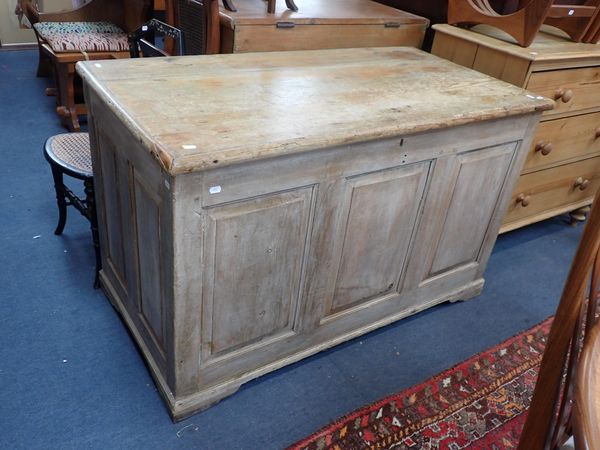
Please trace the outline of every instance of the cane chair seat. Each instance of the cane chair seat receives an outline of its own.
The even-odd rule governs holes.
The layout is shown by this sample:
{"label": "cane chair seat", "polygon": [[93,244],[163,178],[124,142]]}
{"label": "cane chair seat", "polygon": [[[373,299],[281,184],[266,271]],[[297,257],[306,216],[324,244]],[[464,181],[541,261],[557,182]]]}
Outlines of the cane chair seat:
{"label": "cane chair seat", "polygon": [[63,168],[82,177],[92,177],[92,168],[90,146],[88,133],[80,132],[76,133],[66,133],[56,135],[49,139],[46,152],[58,163],[62,164]]}
{"label": "cane chair seat", "polygon": [[[44,155],[51,167],[54,183],[59,214],[59,221],[54,233],[58,235],[62,234],[66,223],[68,206],[72,206],[80,212],[85,218],[89,220],[91,229],[96,261],[96,274],[94,286],[98,286],[101,263],[98,231],[94,197],[93,175],[89,137],[87,132],[59,134],[48,138],[44,146]],[[81,198],[65,185],[63,178],[64,174],[83,181],[85,198]]]}

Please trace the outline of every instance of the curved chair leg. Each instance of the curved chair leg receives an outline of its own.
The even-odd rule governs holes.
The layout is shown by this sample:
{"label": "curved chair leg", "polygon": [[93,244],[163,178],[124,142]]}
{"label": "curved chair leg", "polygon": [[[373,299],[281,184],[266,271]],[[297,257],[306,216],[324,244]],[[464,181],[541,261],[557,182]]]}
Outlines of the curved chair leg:
{"label": "curved chair leg", "polygon": [[94,194],[93,179],[86,179],[84,182],[84,191],[86,196],[85,203],[88,217],[90,221],[90,225],[95,253],[96,265],[94,288],[99,288],[99,272],[101,269],[101,260],[98,227]]}
{"label": "curved chair leg", "polygon": [[52,164],[51,163],[51,168],[53,177],[56,194],[57,203],[59,212],[59,221],[57,226],[54,232],[55,235],[60,235],[63,231],[66,223],[67,215],[67,203],[65,199],[65,193],[63,181],[63,175],[61,171]]}

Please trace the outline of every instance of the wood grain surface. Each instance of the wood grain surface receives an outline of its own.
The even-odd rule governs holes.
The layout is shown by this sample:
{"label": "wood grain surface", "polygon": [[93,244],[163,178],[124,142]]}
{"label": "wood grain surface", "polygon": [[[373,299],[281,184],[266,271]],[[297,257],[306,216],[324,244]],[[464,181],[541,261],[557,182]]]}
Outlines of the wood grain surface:
{"label": "wood grain surface", "polygon": [[414,133],[549,109],[554,105],[550,100],[532,95],[523,90],[411,48],[367,48],[310,51],[198,56],[79,63],[77,70],[90,86],[111,107],[113,111],[162,163],[171,175],[328,147]]}
{"label": "wood grain surface", "polygon": [[261,0],[238,0],[235,4],[238,11],[232,12],[222,9],[221,13],[222,23],[231,22],[232,26],[237,22],[251,22],[255,24],[272,24],[278,21],[292,21],[298,24],[362,24],[385,23],[394,20],[402,24],[428,24],[428,20],[419,16],[369,0],[302,0],[297,12],[288,9],[283,0],[277,2],[277,7],[274,14],[267,14],[267,3]]}

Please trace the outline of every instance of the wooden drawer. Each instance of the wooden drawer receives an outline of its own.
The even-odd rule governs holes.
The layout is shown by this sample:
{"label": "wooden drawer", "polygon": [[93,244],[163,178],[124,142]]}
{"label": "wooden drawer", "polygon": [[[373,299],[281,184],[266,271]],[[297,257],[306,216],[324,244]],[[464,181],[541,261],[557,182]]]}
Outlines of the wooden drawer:
{"label": "wooden drawer", "polygon": [[568,69],[533,73],[526,87],[529,90],[538,94],[555,100],[555,109],[544,113],[549,116],[569,113],[587,109],[600,107],[600,67],[585,67],[587,68]]}
{"label": "wooden drawer", "polygon": [[[510,223],[540,216],[538,220],[577,208],[588,199],[591,203],[594,194],[600,185],[600,156],[527,174],[520,177],[504,219],[504,229]],[[584,181],[584,186],[578,183]],[[533,223],[536,219],[528,222]]]}
{"label": "wooden drawer", "polygon": [[539,126],[535,134],[523,171],[527,173],[542,167],[556,164],[568,160],[585,156],[600,151],[600,113],[593,113],[560,119],[544,121]]}

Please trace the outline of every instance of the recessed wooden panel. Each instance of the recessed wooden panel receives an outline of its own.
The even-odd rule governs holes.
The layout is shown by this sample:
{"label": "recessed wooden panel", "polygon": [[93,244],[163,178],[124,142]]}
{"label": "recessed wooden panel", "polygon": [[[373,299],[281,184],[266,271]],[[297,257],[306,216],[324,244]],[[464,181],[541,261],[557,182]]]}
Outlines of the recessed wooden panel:
{"label": "recessed wooden panel", "polygon": [[453,192],[446,215],[441,235],[431,267],[430,276],[468,262],[476,261],[493,212],[496,206],[516,145],[513,143],[485,150],[466,153],[457,157],[459,168]]}
{"label": "recessed wooden panel", "polygon": [[303,188],[295,191],[274,194],[227,205],[210,208],[207,213],[209,218],[207,244],[211,254],[207,256],[208,271],[206,293],[205,323],[210,354],[217,354],[253,343],[262,338],[292,329],[298,301],[301,294],[300,284],[308,232],[312,188]]}
{"label": "recessed wooden panel", "polygon": [[160,347],[163,348],[164,326],[164,300],[162,296],[162,278],[163,274],[160,253],[161,233],[160,235],[161,200],[147,188],[139,177],[135,176],[134,188],[135,196],[136,226],[138,244],[139,290],[139,313],[156,340]]}
{"label": "recessed wooden panel", "polygon": [[105,137],[105,143],[101,156],[102,181],[104,193],[103,198],[105,204],[97,206],[103,208],[105,212],[107,233],[106,231],[107,246],[103,249],[105,261],[109,261],[115,274],[118,278],[122,288],[126,289],[127,283],[125,261],[124,222],[129,215],[123,213],[123,209],[129,206],[124,200],[124,196],[128,196],[129,176],[129,169],[126,161],[117,155],[111,140]]}
{"label": "recessed wooden panel", "polygon": [[348,180],[345,210],[347,220],[342,230],[343,247],[330,314],[365,300],[389,293],[395,289],[399,278],[412,236],[417,213],[423,194],[429,163],[422,163],[405,167],[354,177]]}

